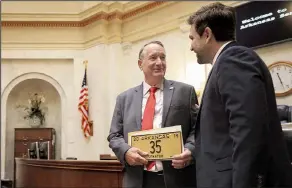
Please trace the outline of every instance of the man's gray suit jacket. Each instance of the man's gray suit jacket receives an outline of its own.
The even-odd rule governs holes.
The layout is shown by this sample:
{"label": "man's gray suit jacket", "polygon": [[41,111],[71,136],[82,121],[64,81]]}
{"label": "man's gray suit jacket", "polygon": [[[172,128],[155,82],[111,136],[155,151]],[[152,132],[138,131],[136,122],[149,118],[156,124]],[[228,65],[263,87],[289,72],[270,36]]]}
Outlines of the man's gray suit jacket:
{"label": "man's gray suit jacket", "polygon": [[[143,166],[129,166],[125,160],[125,154],[130,147],[128,144],[128,132],[141,131],[142,115],[143,84],[130,89],[118,95],[112,119],[110,131],[108,138],[110,148],[111,148],[124,167],[124,172],[123,187],[142,188],[143,180]],[[163,100],[163,108],[162,127],[166,127],[178,125],[182,125],[182,130],[184,147],[189,149],[194,157],[195,146],[194,137],[195,124],[198,110],[195,104],[198,104],[198,102],[194,87],[184,83],[164,79]],[[163,161],[164,177],[167,188],[176,188],[196,187],[195,163],[192,164],[182,169],[174,169],[171,164],[171,161]]]}

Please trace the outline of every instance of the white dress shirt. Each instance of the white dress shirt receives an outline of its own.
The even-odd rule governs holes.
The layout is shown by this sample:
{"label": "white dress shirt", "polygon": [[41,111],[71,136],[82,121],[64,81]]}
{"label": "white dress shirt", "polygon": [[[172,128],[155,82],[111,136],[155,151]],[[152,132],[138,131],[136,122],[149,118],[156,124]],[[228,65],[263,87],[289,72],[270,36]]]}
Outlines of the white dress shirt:
{"label": "white dress shirt", "polygon": [[[153,129],[160,128],[162,127],[162,123],[163,105],[163,83],[159,86],[155,86],[158,88],[159,88],[155,93],[155,97],[156,101],[155,108],[153,124]],[[152,87],[144,81],[143,84],[143,91],[142,110],[142,118],[143,120],[144,112],[148,98],[150,95],[150,90],[148,90]],[[159,171],[163,170],[162,164],[161,161],[156,161],[156,164],[152,171]],[[146,169],[145,167],[144,169]]]}

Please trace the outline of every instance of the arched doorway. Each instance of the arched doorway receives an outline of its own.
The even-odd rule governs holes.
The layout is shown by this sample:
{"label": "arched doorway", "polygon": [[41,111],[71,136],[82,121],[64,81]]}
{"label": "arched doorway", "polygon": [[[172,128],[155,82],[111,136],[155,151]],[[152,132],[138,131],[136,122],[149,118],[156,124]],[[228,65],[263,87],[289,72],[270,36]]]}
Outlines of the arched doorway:
{"label": "arched doorway", "polygon": [[7,85],[2,94],[2,103],[1,107],[2,109],[1,128],[2,136],[1,141],[2,173],[2,178],[11,179],[13,178],[13,170],[14,138],[14,128],[29,128],[29,126],[23,118],[23,114],[21,110],[17,108],[17,104],[27,104],[29,94],[34,93],[40,93],[44,95],[46,99],[45,103],[44,103],[46,115],[46,121],[44,125],[46,127],[53,127],[56,131],[56,157],[60,159],[62,148],[61,150],[61,145],[63,138],[62,130],[64,123],[63,124],[64,118],[63,117],[65,113],[63,109],[65,102],[66,97],[64,92],[58,82],[49,76],[44,74],[38,73],[28,73],[20,76],[14,79]]}

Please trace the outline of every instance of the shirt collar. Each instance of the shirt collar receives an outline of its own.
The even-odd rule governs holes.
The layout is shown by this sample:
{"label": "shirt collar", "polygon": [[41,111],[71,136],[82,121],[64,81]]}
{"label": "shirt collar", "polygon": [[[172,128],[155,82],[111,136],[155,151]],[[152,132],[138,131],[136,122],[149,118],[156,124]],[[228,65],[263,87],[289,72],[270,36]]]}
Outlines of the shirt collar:
{"label": "shirt collar", "polygon": [[219,49],[215,55],[213,61],[212,60],[212,64],[213,66],[216,61],[221,52],[225,46],[231,42],[233,41],[229,41],[225,43],[219,48]]}
{"label": "shirt collar", "polygon": [[[143,82],[143,96],[146,95],[151,87],[151,86],[144,81]],[[161,84],[156,86],[158,88],[162,91],[163,91],[163,81]]]}

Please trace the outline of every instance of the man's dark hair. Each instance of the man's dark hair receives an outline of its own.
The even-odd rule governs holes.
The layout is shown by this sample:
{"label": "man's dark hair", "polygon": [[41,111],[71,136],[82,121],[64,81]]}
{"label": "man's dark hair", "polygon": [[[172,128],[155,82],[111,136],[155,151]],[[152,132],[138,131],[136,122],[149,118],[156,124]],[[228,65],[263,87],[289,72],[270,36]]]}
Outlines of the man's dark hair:
{"label": "man's dark hair", "polygon": [[139,54],[139,60],[142,60],[143,58],[144,53],[143,55],[144,48],[148,45],[153,44],[157,44],[164,48],[164,44],[163,46],[162,42],[158,41],[152,41],[147,43],[140,49]]}
{"label": "man's dark hair", "polygon": [[195,28],[197,33],[198,33],[201,37],[206,27],[208,27],[211,29],[214,36],[216,40],[222,42],[224,41],[235,40],[235,23],[236,25],[235,11],[233,7],[230,7],[222,4],[218,2],[205,6],[204,6],[197,11],[187,19],[189,25],[194,25]]}

